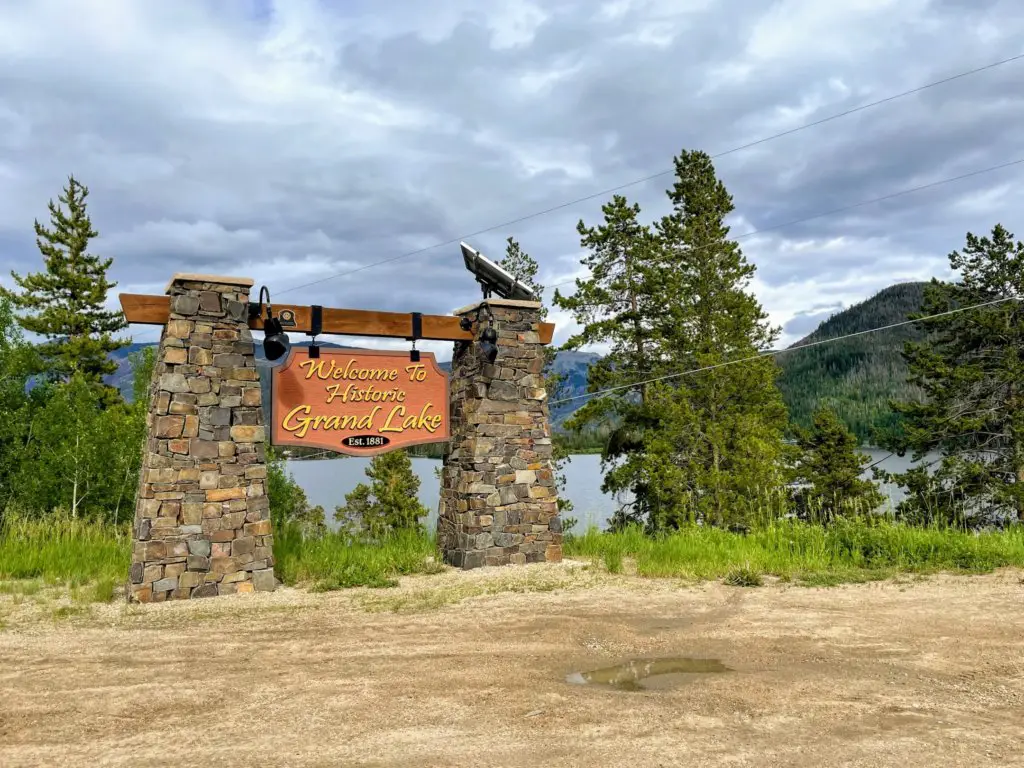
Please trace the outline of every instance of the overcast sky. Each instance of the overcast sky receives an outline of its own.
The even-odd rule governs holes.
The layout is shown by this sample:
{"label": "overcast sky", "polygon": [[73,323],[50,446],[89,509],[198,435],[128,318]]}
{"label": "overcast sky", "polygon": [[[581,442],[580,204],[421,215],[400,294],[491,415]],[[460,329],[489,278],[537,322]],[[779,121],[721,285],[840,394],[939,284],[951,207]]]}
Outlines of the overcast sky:
{"label": "overcast sky", "polygon": [[[90,212],[101,235],[93,251],[113,257],[117,291],[160,294],[175,270],[252,276],[283,301],[372,309],[448,313],[480,296],[454,244],[288,293],[288,288],[500,224],[670,168],[673,156],[685,148],[717,152],[1024,51],[1024,5],[1018,0],[640,0],[527,2],[523,0],[261,0],[148,2],[143,0],[41,0],[0,3],[0,282],[10,285],[9,272],[40,269],[32,226],[72,172],[90,188]],[[737,204],[732,231],[736,235],[1024,157],[1024,60],[718,159],[715,165]],[[757,271],[754,290],[790,344],[830,314],[895,282],[946,276],[946,255],[971,231],[986,232],[999,221],[1024,238],[1024,165],[741,240]],[[496,259],[511,234],[537,259],[546,285],[569,280],[580,270],[576,221],[597,222],[602,197],[475,236],[470,242]],[[623,190],[651,220],[663,214],[669,175]],[[567,318],[554,311],[558,342],[572,329]],[[155,328],[135,327],[138,340],[156,339]],[[424,345],[446,359],[450,345]]]}

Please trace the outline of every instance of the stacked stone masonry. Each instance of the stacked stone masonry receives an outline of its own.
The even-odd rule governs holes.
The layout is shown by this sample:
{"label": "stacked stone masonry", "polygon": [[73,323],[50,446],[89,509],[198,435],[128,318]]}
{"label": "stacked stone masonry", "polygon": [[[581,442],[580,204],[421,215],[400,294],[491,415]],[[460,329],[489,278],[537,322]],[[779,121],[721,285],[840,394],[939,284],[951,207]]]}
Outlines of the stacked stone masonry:
{"label": "stacked stone masonry", "polygon": [[139,602],[205,597],[239,592],[272,591],[275,586],[271,523],[266,488],[265,430],[253,340],[247,324],[250,279],[178,276],[169,285],[170,315],[161,340],[151,387],[148,426],[135,518],[133,552],[130,579],[130,598]]}
{"label": "stacked stone masonry", "polygon": [[552,447],[547,400],[542,378],[544,357],[539,335],[540,303],[518,301],[491,300],[456,313],[476,319],[479,309],[482,325],[487,325],[489,312],[498,335],[498,357],[490,365],[478,354],[477,345],[456,343],[451,369],[451,438],[443,462],[441,499],[438,521],[438,540],[445,562],[459,568],[561,561],[562,534],[552,462]]}

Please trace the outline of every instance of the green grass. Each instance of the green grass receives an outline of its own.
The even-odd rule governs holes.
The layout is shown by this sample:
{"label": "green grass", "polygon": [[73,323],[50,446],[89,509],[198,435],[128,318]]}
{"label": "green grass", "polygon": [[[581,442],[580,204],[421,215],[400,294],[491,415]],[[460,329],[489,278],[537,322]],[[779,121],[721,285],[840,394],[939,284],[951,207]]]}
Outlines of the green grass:
{"label": "green grass", "polygon": [[731,586],[750,587],[762,586],[763,583],[762,574],[748,564],[743,566],[735,567],[728,572],[723,579],[724,583]]}
{"label": "green grass", "polygon": [[66,587],[77,602],[111,601],[116,586],[127,579],[131,551],[130,532],[127,526],[117,527],[107,524],[57,517],[37,520],[8,516],[0,532],[0,593],[19,595],[36,595],[46,586]]}
{"label": "green grass", "polygon": [[437,551],[433,538],[425,533],[400,532],[377,544],[362,543],[343,535],[329,533],[320,538],[304,539],[296,527],[286,526],[275,532],[275,571],[286,584],[310,583],[316,592],[359,586],[383,588],[397,585],[397,577],[402,575],[439,572],[445,567],[436,560]]}
{"label": "green grass", "polygon": [[[0,592],[20,600],[50,593],[55,586],[77,603],[108,602],[113,598],[117,587],[126,581],[130,564],[131,541],[129,528],[54,516],[40,521],[9,515],[0,533]],[[318,591],[357,586],[384,587],[395,586],[399,575],[439,572],[444,567],[434,559],[437,553],[433,538],[424,533],[402,532],[377,545],[356,542],[343,536],[330,534],[318,539],[303,539],[295,526],[284,526],[275,532],[276,573],[287,584],[308,583]]]}
{"label": "green grass", "polygon": [[678,577],[700,581],[721,578],[738,585],[752,585],[765,574],[810,585],[826,585],[886,578],[896,573],[925,573],[941,571],[983,573],[1004,566],[1024,566],[1024,528],[977,534],[954,529],[912,527],[885,520],[874,522],[857,519],[826,527],[797,522],[775,522],[744,534],[696,526],[651,539],[635,528],[616,533],[601,533],[592,528],[585,534],[572,537],[566,544],[566,556],[592,559],[612,572],[621,572],[625,559],[632,559],[637,575],[651,577]]}
{"label": "green grass", "polygon": [[[910,527],[884,519],[874,522],[857,519],[827,527],[797,522],[774,522],[744,534],[696,526],[653,539],[635,528],[613,534],[591,531],[567,539],[565,549],[568,557],[588,558],[608,573],[634,572],[643,577],[672,577],[695,581],[721,579],[734,586],[758,586],[766,575],[811,587],[888,578],[901,573],[963,572],[982,573],[1003,566],[1024,567],[1024,528],[976,534],[954,529]],[[0,595],[9,595],[14,602],[43,599],[57,587],[76,604],[110,601],[128,574],[131,541],[128,528],[55,517],[40,521],[9,518],[0,533]],[[442,572],[433,536],[425,533],[401,532],[378,544],[367,544],[336,533],[305,540],[295,526],[279,526],[275,533],[275,571],[287,585],[303,584],[320,591],[362,586],[382,588],[396,585],[399,576]]]}

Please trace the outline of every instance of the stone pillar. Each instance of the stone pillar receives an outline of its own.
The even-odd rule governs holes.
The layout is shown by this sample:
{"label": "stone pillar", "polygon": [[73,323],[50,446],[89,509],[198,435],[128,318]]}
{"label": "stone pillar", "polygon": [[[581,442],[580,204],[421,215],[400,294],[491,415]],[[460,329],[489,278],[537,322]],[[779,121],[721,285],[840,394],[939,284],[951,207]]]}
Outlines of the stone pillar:
{"label": "stone pillar", "polygon": [[452,364],[450,392],[451,437],[443,461],[441,498],[438,521],[438,540],[445,562],[464,570],[481,566],[560,561],[562,537],[552,465],[552,446],[546,393],[542,386],[543,348],[539,338],[540,304],[536,302],[490,299],[455,312],[476,319],[479,310],[481,328],[487,325],[489,313],[498,335],[498,356],[492,366],[479,357],[477,345],[456,343]]}
{"label": "stone pillar", "polygon": [[267,475],[261,393],[252,336],[247,324],[249,295],[252,279],[179,274],[169,283],[170,314],[160,342],[150,392],[147,432],[135,516],[130,599],[141,602],[212,596],[237,592],[268,591],[275,587],[269,505],[265,489]]}

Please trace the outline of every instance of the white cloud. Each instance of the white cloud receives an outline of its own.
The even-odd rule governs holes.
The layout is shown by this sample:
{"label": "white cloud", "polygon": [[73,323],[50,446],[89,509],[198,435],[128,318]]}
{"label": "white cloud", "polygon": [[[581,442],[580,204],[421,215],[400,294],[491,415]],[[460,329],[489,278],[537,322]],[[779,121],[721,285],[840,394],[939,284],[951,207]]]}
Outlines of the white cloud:
{"label": "white cloud", "polygon": [[550,16],[538,6],[527,2],[501,5],[496,14],[488,16],[486,23],[491,32],[491,44],[494,49],[501,50],[526,46],[532,42],[538,30]]}
{"label": "white cloud", "polygon": [[517,83],[522,93],[527,97],[536,97],[550,92],[553,87],[568,80],[583,70],[582,62],[566,62],[540,69],[528,70],[518,75]]}
{"label": "white cloud", "polygon": [[[257,3],[143,3],[126,0],[41,0],[0,7],[0,275],[39,268],[31,226],[71,172],[91,187],[90,210],[122,291],[161,290],[173,271],[245,272],[277,291],[323,279],[285,298],[332,305],[444,313],[475,300],[478,291],[452,244],[369,269],[361,267],[510,221],[517,223],[472,238],[488,253],[500,254],[506,236],[515,235],[540,262],[542,281],[552,285],[581,273],[576,221],[597,222],[604,197],[562,207],[567,202],[666,169],[682,147],[716,152],[1019,52],[1024,8],[1011,0],[859,0],[847,3],[741,0],[727,6],[703,0],[614,0],[598,6],[573,0],[536,4],[450,0],[436,4],[277,0],[257,14]],[[771,230],[741,242],[759,272],[753,287],[779,325],[832,305],[853,303],[898,280],[944,275],[946,253],[962,245],[965,231],[986,232],[998,221],[1022,234],[1020,167],[775,230],[781,224],[1022,155],[1018,126],[1024,117],[1020,62],[715,160],[737,206],[732,233]],[[664,212],[669,175],[622,190],[650,219]],[[569,318],[554,310],[558,341],[573,331]],[[521,219],[549,207],[551,215]]]}
{"label": "white cloud", "polygon": [[747,54],[763,62],[819,57],[833,59],[869,56],[887,43],[887,31],[898,34],[899,27],[909,19],[919,18],[928,7],[930,0],[848,0],[842,3],[823,3],[816,0],[783,0],[774,4],[755,24],[747,46]]}
{"label": "white cloud", "polygon": [[954,200],[952,205],[955,210],[967,215],[982,216],[991,211],[1004,208],[1006,204],[1015,193],[1019,196],[1022,190],[1020,186],[1008,182],[986,189],[975,192],[970,192]]}

